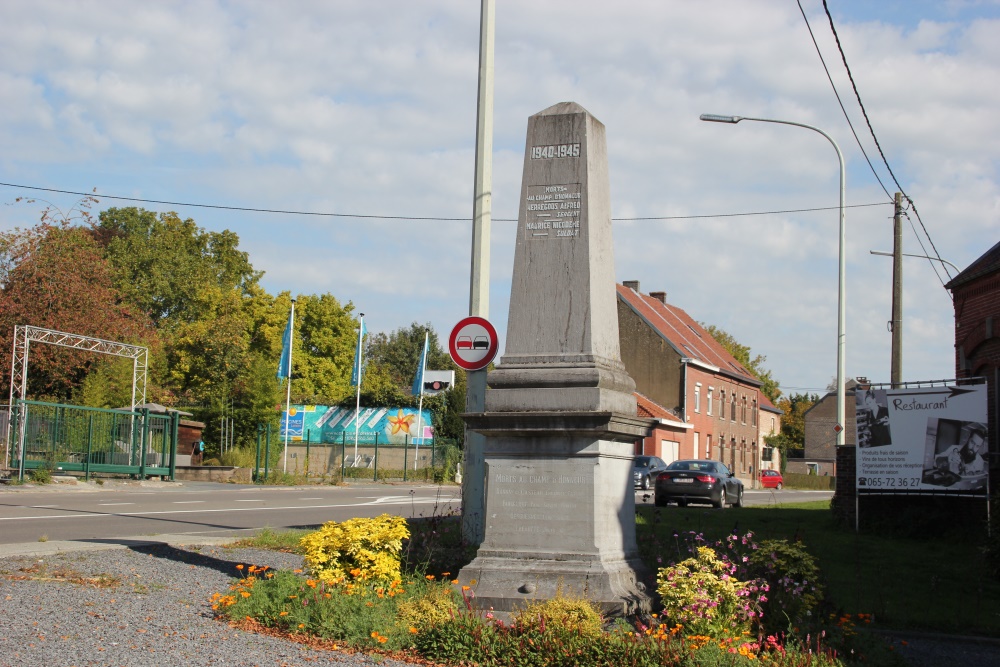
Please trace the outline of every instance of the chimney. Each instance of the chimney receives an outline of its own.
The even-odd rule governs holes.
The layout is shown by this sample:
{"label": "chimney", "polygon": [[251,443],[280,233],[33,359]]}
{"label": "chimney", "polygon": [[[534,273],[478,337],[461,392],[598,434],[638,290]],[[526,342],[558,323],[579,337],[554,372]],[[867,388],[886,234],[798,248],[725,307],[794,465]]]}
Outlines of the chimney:
{"label": "chimney", "polygon": [[627,288],[631,289],[637,293],[639,293],[640,284],[638,280],[634,280],[632,281],[623,281],[623,286]]}
{"label": "chimney", "polygon": [[655,299],[664,304],[666,304],[667,293],[662,291],[658,292],[649,292],[649,296]]}

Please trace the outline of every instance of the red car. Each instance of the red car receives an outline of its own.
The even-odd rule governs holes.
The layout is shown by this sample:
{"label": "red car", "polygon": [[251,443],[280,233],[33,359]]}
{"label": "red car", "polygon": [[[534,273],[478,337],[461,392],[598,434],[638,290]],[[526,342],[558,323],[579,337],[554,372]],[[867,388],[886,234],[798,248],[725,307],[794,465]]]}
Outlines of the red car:
{"label": "red car", "polygon": [[760,474],[760,483],[763,488],[773,488],[779,491],[783,486],[783,479],[781,473],[775,470],[762,470]]}

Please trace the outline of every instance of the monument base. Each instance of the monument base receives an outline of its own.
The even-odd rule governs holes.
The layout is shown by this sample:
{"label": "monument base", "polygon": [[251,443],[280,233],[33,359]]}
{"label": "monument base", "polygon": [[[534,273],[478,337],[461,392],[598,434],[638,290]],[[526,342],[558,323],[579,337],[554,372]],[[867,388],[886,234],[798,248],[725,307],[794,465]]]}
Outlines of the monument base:
{"label": "monument base", "polygon": [[638,558],[624,559],[585,559],[576,554],[566,554],[554,559],[553,554],[518,553],[502,553],[481,549],[477,556],[459,575],[460,584],[469,586],[473,593],[470,600],[475,609],[513,612],[524,608],[533,601],[565,597],[587,598],[607,617],[645,615],[651,611],[650,599],[641,580],[646,576],[646,569]]}
{"label": "monument base", "polygon": [[459,583],[472,589],[472,603],[481,610],[514,611],[534,600],[550,599],[559,596],[584,597],[597,605],[605,614],[616,616],[649,613],[650,601],[643,583],[647,573],[638,555],[635,539],[635,507],[632,489],[632,464],[634,441],[648,432],[649,421],[616,413],[581,412],[463,414],[470,428],[486,435],[485,460],[486,470],[485,537],[475,559],[459,573]]}

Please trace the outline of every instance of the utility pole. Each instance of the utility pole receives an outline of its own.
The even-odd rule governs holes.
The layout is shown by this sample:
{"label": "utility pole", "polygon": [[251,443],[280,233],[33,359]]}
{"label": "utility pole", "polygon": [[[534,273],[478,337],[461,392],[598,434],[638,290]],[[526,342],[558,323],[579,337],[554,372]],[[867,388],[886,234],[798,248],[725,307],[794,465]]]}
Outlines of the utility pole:
{"label": "utility pole", "polygon": [[890,376],[892,388],[900,388],[902,380],[902,343],[903,333],[902,308],[902,193],[896,192],[894,202],[894,231],[893,264],[892,318],[890,328],[892,334],[891,349],[891,371]]}
{"label": "utility pole", "polygon": [[[495,0],[482,0],[478,93],[471,274],[469,315],[488,318],[489,306],[490,240],[491,221],[494,63],[494,36]],[[485,533],[485,436],[466,428],[462,483],[462,530],[467,543],[478,545],[483,541]],[[470,413],[481,413],[485,411],[485,399],[487,370],[467,372],[466,410]]]}

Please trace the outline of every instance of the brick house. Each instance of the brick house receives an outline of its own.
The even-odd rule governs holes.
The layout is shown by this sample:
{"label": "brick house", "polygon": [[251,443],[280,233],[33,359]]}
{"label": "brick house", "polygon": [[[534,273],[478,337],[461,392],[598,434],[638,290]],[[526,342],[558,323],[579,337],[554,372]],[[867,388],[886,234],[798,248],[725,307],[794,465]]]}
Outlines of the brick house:
{"label": "brick house", "polygon": [[677,424],[663,424],[665,435],[655,434],[642,442],[642,451],[669,460],[673,458],[709,458],[723,462],[750,486],[760,470],[761,441],[759,436],[760,382],[683,310],[666,302],[666,292],[640,293],[638,281],[627,281],[617,286],[619,331],[622,361],[636,384],[637,395],[656,405],[666,421],[676,420]]}
{"label": "brick house", "polygon": [[[837,437],[834,427],[837,422],[837,394],[831,391],[826,394],[803,414],[804,426],[804,459],[789,459],[786,465],[786,471],[796,473],[837,476]],[[845,384],[845,446],[855,446],[856,442],[855,389],[859,383],[853,379],[849,379]]]}
{"label": "brick house", "polygon": [[758,418],[758,442],[761,448],[760,463],[760,470],[780,470],[781,466],[780,455],[780,450],[767,446],[765,438],[780,433],[783,411],[774,406],[767,396],[761,393],[759,397],[760,401],[759,407],[760,411]]}
{"label": "brick house", "polygon": [[944,286],[951,291],[955,310],[955,352],[956,378],[985,377],[987,386],[988,422],[991,469],[996,466],[1000,430],[998,426],[998,388],[1000,384],[1000,243],[998,243]]}

